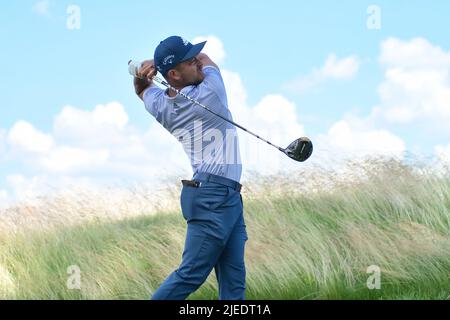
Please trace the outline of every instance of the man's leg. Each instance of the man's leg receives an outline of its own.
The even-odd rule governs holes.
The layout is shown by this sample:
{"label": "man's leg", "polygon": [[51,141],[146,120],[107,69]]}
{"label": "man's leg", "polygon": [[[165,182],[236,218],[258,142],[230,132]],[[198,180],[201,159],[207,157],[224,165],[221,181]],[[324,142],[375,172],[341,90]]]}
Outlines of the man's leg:
{"label": "man's leg", "polygon": [[205,233],[201,224],[189,223],[188,228],[182,262],[179,268],[172,273],[163,283],[153,295],[151,300],[184,300],[192,293],[198,289],[205,281],[216,263],[223,249],[223,244]]}
{"label": "man's leg", "polygon": [[183,215],[188,224],[185,247],[180,267],[170,275],[152,296],[152,300],[181,300],[185,299],[202,285],[216,264],[218,260],[239,217],[237,206],[241,206],[241,201],[238,194],[229,192],[227,188],[211,183],[205,184],[199,189],[188,187],[183,188],[181,200]]}
{"label": "man's leg", "polygon": [[245,300],[246,280],[246,271],[244,259],[245,244],[248,239],[243,214],[242,212],[219,259],[215,267],[215,271],[219,286],[219,300]]}

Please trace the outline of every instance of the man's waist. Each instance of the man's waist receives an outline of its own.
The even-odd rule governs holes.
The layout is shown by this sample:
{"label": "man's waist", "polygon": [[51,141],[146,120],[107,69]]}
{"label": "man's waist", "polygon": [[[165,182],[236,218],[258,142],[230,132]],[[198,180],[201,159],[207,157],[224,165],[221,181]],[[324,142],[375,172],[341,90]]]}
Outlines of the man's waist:
{"label": "man's waist", "polygon": [[239,164],[234,164],[210,163],[204,162],[198,165],[192,164],[193,174],[194,178],[195,176],[201,173],[209,174],[226,178],[232,180],[239,183],[242,175],[242,164],[238,163]]}
{"label": "man's waist", "polygon": [[196,173],[193,178],[194,183],[195,182],[210,182],[220,184],[231,188],[239,192],[241,191],[242,187],[242,185],[238,182],[234,180],[221,176],[209,173],[201,172],[200,173]]}

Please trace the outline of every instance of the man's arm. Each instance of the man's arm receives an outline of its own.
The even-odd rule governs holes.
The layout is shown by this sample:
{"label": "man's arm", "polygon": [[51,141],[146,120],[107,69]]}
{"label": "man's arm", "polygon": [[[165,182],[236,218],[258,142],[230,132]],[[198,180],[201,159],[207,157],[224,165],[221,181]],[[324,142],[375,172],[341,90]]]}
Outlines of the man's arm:
{"label": "man's arm", "polygon": [[197,57],[198,60],[202,63],[203,67],[208,66],[212,66],[218,69],[219,69],[218,65],[213,62],[205,53],[200,53]]}
{"label": "man's arm", "polygon": [[151,82],[146,79],[144,79],[134,78],[134,85],[136,94],[143,100],[143,95],[145,91],[151,84]]}
{"label": "man's arm", "polygon": [[[219,111],[223,107],[228,108],[226,89],[224,83],[220,70],[217,64],[212,61],[206,54],[200,53],[197,58],[203,66],[203,68],[209,66],[213,67],[204,70],[205,75],[205,79],[199,86],[203,93],[201,94],[205,95],[212,92],[221,100],[221,104],[214,104],[213,111]],[[217,105],[217,110],[214,109]]]}
{"label": "man's arm", "polygon": [[143,100],[143,96],[146,89],[152,84],[152,80],[151,80],[157,73],[153,60],[148,60],[143,62],[142,67],[138,70],[137,75],[137,76],[139,76],[134,78],[134,85],[136,94]]}

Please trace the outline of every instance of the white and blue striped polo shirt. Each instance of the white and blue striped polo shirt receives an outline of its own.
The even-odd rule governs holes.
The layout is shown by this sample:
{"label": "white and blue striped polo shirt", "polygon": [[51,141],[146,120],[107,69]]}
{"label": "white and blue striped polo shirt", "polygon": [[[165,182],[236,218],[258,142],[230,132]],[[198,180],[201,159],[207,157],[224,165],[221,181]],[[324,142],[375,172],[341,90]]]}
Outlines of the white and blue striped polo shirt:
{"label": "white and blue striped polo shirt", "polygon": [[[155,117],[158,122],[181,142],[186,153],[190,159],[194,174],[201,173],[209,173],[227,178],[240,182],[242,171],[238,137],[236,128],[232,125],[179,95],[172,97],[167,96],[167,91],[153,85],[145,91],[143,98],[147,111]],[[228,119],[233,120],[228,107],[227,96],[223,80],[219,70],[212,66],[205,66],[203,70],[205,77],[204,81],[196,86],[188,86],[182,89],[183,93],[205,105],[215,112]]]}

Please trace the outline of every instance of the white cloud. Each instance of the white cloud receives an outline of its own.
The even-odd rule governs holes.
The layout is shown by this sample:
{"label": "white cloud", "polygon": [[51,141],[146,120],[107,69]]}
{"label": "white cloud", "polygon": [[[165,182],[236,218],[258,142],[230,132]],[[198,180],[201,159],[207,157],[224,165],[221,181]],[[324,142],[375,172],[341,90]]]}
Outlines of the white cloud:
{"label": "white cloud", "polygon": [[23,164],[29,168],[53,175],[61,174],[99,176],[111,176],[127,179],[150,179],[158,175],[162,170],[185,171],[189,163],[179,156],[184,152],[177,144],[175,139],[158,124],[154,122],[147,132],[143,132],[128,124],[128,116],[121,104],[117,102],[113,102],[103,105],[98,105],[92,110],[84,110],[69,106],[64,107],[54,118],[53,131],[49,134],[45,134],[34,128],[30,123],[23,121],[18,122],[8,131],[7,138],[10,149],[9,159]]}
{"label": "white cloud", "polygon": [[327,152],[328,156],[332,157],[333,161],[338,162],[347,159],[362,159],[368,157],[383,157],[401,159],[406,148],[404,141],[398,137],[386,130],[367,127],[367,123],[354,117],[349,119],[341,120],[332,125],[327,134],[319,136],[317,141],[320,148]]}
{"label": "white cloud", "polygon": [[10,199],[8,191],[4,189],[0,189],[0,209],[6,207],[10,204]]}
{"label": "white cloud", "polygon": [[17,121],[9,132],[7,137],[7,141],[10,146],[20,152],[33,153],[44,153],[49,151],[52,147],[54,143],[53,139],[50,135],[43,133],[35,128],[33,125],[25,121]]}
{"label": "white cloud", "polygon": [[50,1],[48,0],[43,0],[35,3],[32,8],[35,13],[42,16],[48,16],[50,15],[50,11],[49,9],[50,5]]}
{"label": "white cloud", "polygon": [[416,69],[431,68],[440,69],[444,66],[450,66],[450,53],[444,51],[439,47],[433,45],[424,38],[414,38],[408,41],[403,41],[396,38],[390,38],[382,42],[381,47],[380,63],[390,68]]}
{"label": "white cloud", "polygon": [[[304,130],[297,116],[294,103],[279,94],[270,94],[264,97],[254,106],[250,106],[247,101],[247,93],[240,77],[239,74],[226,70],[221,70],[227,90],[229,107],[233,115],[233,119],[239,124],[273,143],[283,147],[287,147],[289,143],[304,135]],[[285,169],[294,168],[296,165],[283,154],[267,144],[248,134],[238,129],[242,164],[244,164],[244,173],[254,171],[264,174],[272,174]]]}
{"label": "white cloud", "polygon": [[114,126],[120,129],[124,128],[128,122],[128,116],[121,104],[117,102],[113,102],[106,105],[100,105],[96,106],[92,114],[92,118],[94,123],[98,125],[107,125]]}
{"label": "white cloud", "polygon": [[437,157],[438,162],[450,165],[450,144],[446,145],[438,145],[434,148],[436,159]]}
{"label": "white cloud", "polygon": [[105,105],[98,105],[92,110],[81,110],[74,107],[66,106],[55,118],[53,129],[55,138],[64,145],[53,151],[41,162],[47,170],[51,168],[67,172],[77,169],[83,168],[91,173],[100,173],[140,179],[154,177],[161,170],[171,169],[181,171],[186,169],[186,164],[179,155],[184,151],[177,145],[175,139],[163,128],[157,122],[152,122],[151,126],[147,132],[141,132],[128,123],[128,116],[123,106],[116,101]]}
{"label": "white cloud", "polygon": [[391,38],[381,44],[380,63],[386,68],[384,80],[379,87],[380,103],[372,110],[372,118],[390,124],[418,125],[449,134],[450,130],[448,123],[450,119],[450,85],[449,80],[450,52],[445,52],[440,48],[429,43],[426,39],[418,38],[407,41]]}
{"label": "white cloud", "polygon": [[359,69],[360,63],[359,59],[355,56],[350,56],[339,60],[333,53],[327,59],[324,65],[319,73],[323,78],[340,79],[347,79],[351,78],[356,75]]}
{"label": "white cloud", "polygon": [[208,41],[207,42],[202,52],[206,53],[215,63],[219,65],[223,64],[226,54],[222,41],[218,38],[215,36],[212,35],[208,36],[201,36],[197,37],[192,40],[192,43],[196,44],[204,41]]}
{"label": "white cloud", "polygon": [[246,108],[248,95],[246,91],[243,83],[241,78],[239,74],[225,69],[222,69],[221,71],[224,81],[226,88],[227,93],[228,101],[230,108],[240,115],[243,111],[244,113],[248,111]]}
{"label": "white cloud", "polygon": [[128,116],[121,104],[117,102],[112,102],[105,105],[99,105],[95,107],[93,111],[82,110],[71,106],[65,106],[61,112],[55,118],[53,129],[56,136],[66,141],[82,141],[84,145],[103,145],[107,142],[104,140],[113,141],[121,135],[121,131],[125,128],[128,122]]}
{"label": "white cloud", "polygon": [[[245,171],[256,171],[263,174],[273,174],[281,170],[295,170],[316,165],[327,167],[334,167],[342,164],[346,160],[362,159],[370,156],[383,157],[393,157],[401,159],[406,148],[404,141],[387,130],[377,128],[367,120],[349,116],[332,125],[327,133],[312,138],[315,148],[315,152],[309,161],[302,164],[293,161],[273,148],[251,136],[240,131],[241,152]],[[263,97],[256,106],[249,106],[247,102],[247,93],[238,74],[223,69],[222,73],[227,89],[230,108],[236,122],[278,145],[284,148],[291,142],[305,134],[304,129],[297,114],[294,103],[279,95],[273,94]],[[350,75],[342,70],[346,69],[341,66],[334,68],[330,67],[333,63],[326,64],[323,69],[327,76],[343,77]]]}
{"label": "white cloud", "polygon": [[55,148],[45,156],[37,160],[42,167],[49,172],[68,172],[85,168],[87,169],[106,165],[110,155],[108,149],[100,150],[87,150],[65,146]]}
{"label": "white cloud", "polygon": [[334,80],[349,79],[353,78],[359,70],[361,62],[360,62],[359,58],[353,55],[340,59],[334,54],[330,54],[323,65],[320,69],[315,69],[308,75],[295,79],[284,85],[285,88],[296,93],[301,93],[310,90],[315,87],[330,79]]}
{"label": "white cloud", "polygon": [[[317,166],[327,168],[338,168],[343,165],[346,160],[361,160],[368,157],[381,157],[402,159],[406,147],[403,140],[387,130],[378,128],[367,119],[362,119],[352,116],[348,116],[331,126],[327,133],[312,138],[315,152],[309,161],[301,164],[290,159],[270,146],[239,130],[244,174],[255,171],[261,174],[275,174],[280,171],[303,170]],[[264,97],[254,106],[250,106],[247,102],[247,93],[239,75],[233,72],[222,70],[229,98],[229,105],[235,121],[254,132],[276,144],[284,148],[291,142],[305,134],[301,121],[296,112],[295,104],[281,95],[271,94]]]}

